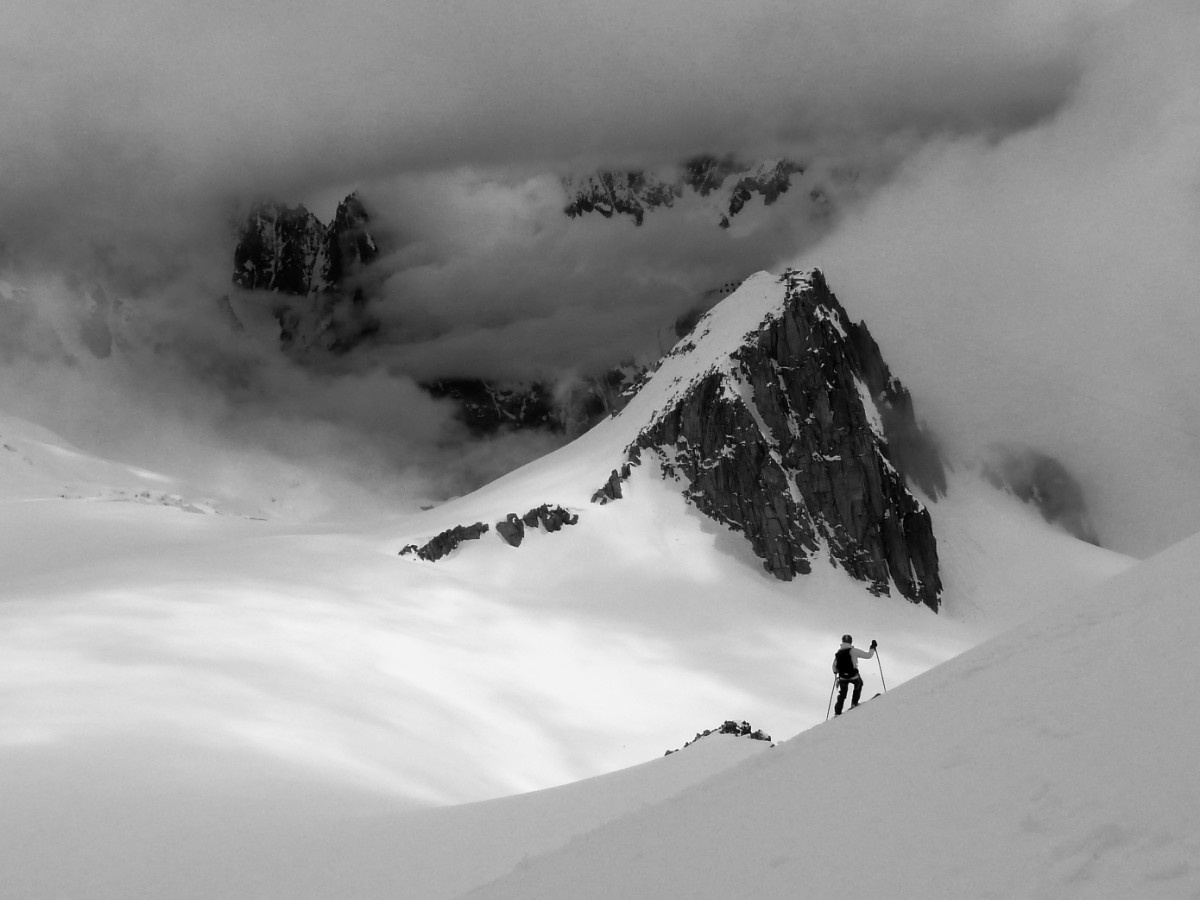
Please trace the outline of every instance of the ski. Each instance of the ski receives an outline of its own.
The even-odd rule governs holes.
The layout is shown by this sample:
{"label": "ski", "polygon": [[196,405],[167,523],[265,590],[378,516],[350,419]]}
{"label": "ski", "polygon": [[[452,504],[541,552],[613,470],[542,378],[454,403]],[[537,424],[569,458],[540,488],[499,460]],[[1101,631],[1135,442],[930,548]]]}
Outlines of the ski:
{"label": "ski", "polygon": [[[881,696],[883,692],[880,692],[862,701],[856,706],[851,706],[843,712],[848,712],[872,700]],[[835,714],[835,718],[841,714]]]}

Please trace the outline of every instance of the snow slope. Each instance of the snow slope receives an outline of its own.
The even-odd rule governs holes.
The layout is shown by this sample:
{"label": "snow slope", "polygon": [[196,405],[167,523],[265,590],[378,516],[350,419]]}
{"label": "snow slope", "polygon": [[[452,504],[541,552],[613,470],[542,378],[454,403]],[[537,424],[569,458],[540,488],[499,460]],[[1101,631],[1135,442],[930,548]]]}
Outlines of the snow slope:
{"label": "snow slope", "polygon": [[1200,665],[1191,651],[1200,641],[1200,612],[1193,587],[1200,579],[1199,535],[1093,590],[937,668],[839,720],[819,726],[664,803],[602,828],[470,895],[483,900],[635,896],[673,898],[739,895],[769,898],[856,896],[931,898],[992,897],[1103,898],[1200,896],[1200,785],[1195,775],[1196,736],[1200,733]]}
{"label": "snow slope", "polygon": [[281,779],[263,771],[245,779],[245,770],[230,767],[232,782],[204,781],[205,795],[179,791],[128,769],[108,787],[103,809],[70,803],[73,795],[90,791],[52,761],[20,759],[0,772],[7,814],[0,816],[0,895],[28,900],[121,900],[143,896],[176,900],[210,898],[411,898],[446,900],[512,871],[530,856],[559,848],[578,835],[669,797],[723,769],[771,748],[765,743],[715,734],[676,754],[615,773],[553,789],[468,805],[415,811],[398,809],[365,794],[352,798],[304,781]]}
{"label": "snow slope", "polygon": [[[788,584],[769,576],[741,537],[701,515],[647,463],[635,469],[620,501],[602,506],[589,503],[650,411],[700,373],[696,354],[668,357],[654,384],[607,426],[477,492],[422,514],[299,518],[311,505],[272,495],[269,515],[237,508],[176,474],[150,473],[91,455],[26,422],[0,418],[0,881],[24,897],[449,897],[489,881],[591,829],[666,798],[749,753],[740,741],[728,753],[696,748],[609,781],[510,798],[638,765],[725,719],[744,720],[781,738],[823,722],[830,698],[830,657],[842,632],[881,641],[880,665],[865,670],[869,691],[908,682],[1058,597],[1102,583],[1131,561],[1076,541],[964,471],[953,476],[948,497],[932,506],[947,590],[941,616],[894,597],[874,597],[832,565]],[[401,546],[452,525],[496,520],[548,501],[579,511],[579,523],[556,533],[531,532],[517,549],[492,534],[434,564],[397,556]],[[758,325],[779,286],[764,274],[720,305],[695,343],[729,347]],[[319,473],[297,489],[319,490]]]}

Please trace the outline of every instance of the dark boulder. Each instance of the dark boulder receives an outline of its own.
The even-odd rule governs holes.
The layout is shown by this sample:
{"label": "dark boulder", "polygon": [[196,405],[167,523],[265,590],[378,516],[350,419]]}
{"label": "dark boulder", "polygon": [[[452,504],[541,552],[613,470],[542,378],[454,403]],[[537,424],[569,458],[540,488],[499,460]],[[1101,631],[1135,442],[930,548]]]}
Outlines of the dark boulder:
{"label": "dark boulder", "polygon": [[409,544],[400,551],[401,556],[413,554],[423,560],[433,562],[445,557],[465,541],[478,539],[490,529],[484,522],[465,526],[456,526],[440,533],[423,545]]}
{"label": "dark boulder", "polygon": [[514,513],[510,513],[504,521],[496,523],[495,528],[497,533],[505,542],[514,547],[520,547],[525,535],[525,523]]}
{"label": "dark boulder", "polygon": [[595,491],[591,497],[591,502],[603,505],[611,501],[623,499],[622,482],[628,479],[631,474],[631,465],[627,463],[621,466],[620,470],[613,469],[608,479],[602,487]]}

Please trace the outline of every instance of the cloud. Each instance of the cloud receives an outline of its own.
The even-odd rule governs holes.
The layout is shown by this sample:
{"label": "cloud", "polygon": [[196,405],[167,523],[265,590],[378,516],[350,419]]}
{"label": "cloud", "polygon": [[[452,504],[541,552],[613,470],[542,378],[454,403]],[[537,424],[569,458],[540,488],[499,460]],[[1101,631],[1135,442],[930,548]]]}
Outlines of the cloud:
{"label": "cloud", "polygon": [[[1124,276],[1130,293],[1157,276],[1166,294],[1189,264],[1185,241],[1156,239],[1172,215],[1186,236],[1190,212],[1166,187],[1190,149],[1164,105],[1172,95],[1187,116],[1177,85],[1139,57],[1164,23],[1188,17],[1185,5],[1114,0],[1014,0],[985,7],[940,0],[911,3],[726,2],[409,2],[202,4],[51,0],[22,8],[0,36],[0,237],[11,279],[39,287],[19,319],[22,339],[2,342],[11,402],[62,420],[129,421],[143,437],[164,421],[180,422],[178,448],[222,443],[374,473],[407,473],[409,497],[460,490],[545,449],[520,438],[479,455],[456,429],[450,406],[424,397],[413,382],[450,375],[567,380],[630,357],[656,355],[674,339],[671,325],[719,285],[791,258],[851,214],[842,236],[815,255],[849,305],[894,345],[925,409],[956,434],[968,431],[937,377],[963,377],[963,368],[920,368],[919,335],[986,333],[1011,353],[1021,348],[1001,298],[956,321],[962,301],[905,299],[871,309],[887,270],[958,286],[970,297],[994,297],[1016,269],[1042,298],[1070,292],[1047,245],[1100,272],[1136,241],[1161,275]],[[270,318],[262,315],[250,339],[232,333],[215,302],[228,290],[234,228],[254,199],[317,200],[327,218],[334,198],[355,187],[368,199],[384,255],[372,272],[373,311],[385,324],[382,338],[332,365],[300,367],[273,352]],[[755,203],[727,232],[712,227],[712,208],[693,198],[635,228],[630,221],[563,218],[557,176],[598,166],[662,166],[699,152],[737,152],[749,160],[786,153],[811,165],[801,182],[770,209]],[[92,361],[78,338],[99,284],[117,310],[112,359]],[[1091,354],[1109,352],[1099,330],[1067,327],[1096,311],[1056,299],[1040,307],[1032,335],[1079,333]],[[1021,258],[978,257],[996,230],[1034,244]],[[813,206],[807,195],[816,186],[835,196],[837,215]],[[1006,417],[980,388],[970,393],[980,407]],[[1104,146],[1149,128],[1141,146]],[[1117,89],[1127,75],[1130,83],[1161,92],[1144,96]],[[1106,221],[1115,232],[1092,241],[1080,237]],[[854,211],[887,184],[868,214]],[[1121,244],[1120,216],[1133,234]],[[1094,189],[1111,178],[1113,197]]]}
{"label": "cloud", "polygon": [[687,195],[668,210],[651,211],[640,228],[627,218],[604,219],[597,215],[569,221],[562,212],[567,198],[557,177],[506,176],[493,170],[457,170],[365,188],[364,193],[379,203],[381,243],[394,249],[373,265],[380,301],[372,310],[384,320],[383,339],[367,351],[422,380],[459,375],[506,379],[552,378],[561,373],[598,374],[622,360],[652,360],[675,343],[674,321],[698,305],[715,303],[712,290],[763,267],[828,229],[824,209],[813,204],[807,192],[824,181],[820,173],[807,174],[771,208],[756,202],[725,231],[716,226],[721,212],[715,201]]}
{"label": "cloud", "polygon": [[826,242],[804,254],[801,263],[821,265],[852,314],[867,319],[898,375],[913,389],[921,412],[964,454],[979,454],[991,442],[1024,442],[1059,457],[1077,471],[1098,513],[1102,541],[1142,554],[1200,530],[1200,479],[1193,461],[1200,449],[1200,406],[1191,387],[1200,382],[1194,343],[1200,327],[1195,287],[1200,281],[1200,171],[1195,164],[1200,141],[1200,75],[1191,37],[1200,32],[1200,14],[1189,3],[1142,3],[1115,18],[1089,41],[1083,77],[1073,99],[1053,119],[999,141],[960,139],[934,141],[905,165],[895,180]]}

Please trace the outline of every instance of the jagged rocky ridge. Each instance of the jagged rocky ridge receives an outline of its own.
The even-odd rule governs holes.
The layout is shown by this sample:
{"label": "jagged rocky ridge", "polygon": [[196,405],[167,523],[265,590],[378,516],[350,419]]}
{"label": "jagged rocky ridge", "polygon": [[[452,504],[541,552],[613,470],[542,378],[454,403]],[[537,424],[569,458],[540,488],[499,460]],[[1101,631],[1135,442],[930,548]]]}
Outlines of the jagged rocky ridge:
{"label": "jagged rocky ridge", "polygon": [[[941,589],[936,542],[929,513],[913,492],[917,487],[931,500],[945,493],[945,473],[936,445],[915,421],[911,396],[890,371],[864,324],[852,324],[818,270],[805,274],[789,271],[776,280],[762,272],[725,303],[734,303],[736,315],[724,316],[720,304],[670,353],[618,418],[597,428],[619,427],[631,437],[606,482],[590,497],[595,504],[621,500],[623,483],[652,456],[665,476],[678,481],[687,500],[711,518],[744,535],[768,572],[785,581],[811,571],[813,560],[823,556],[880,595],[896,590],[907,599],[938,610]],[[730,319],[741,330],[734,334],[712,335],[717,324],[728,332]]]}
{"label": "jagged rocky ridge", "polygon": [[770,205],[791,187],[793,177],[804,172],[804,165],[785,159],[752,165],[738,161],[732,156],[721,157],[702,155],[687,160],[678,173],[668,177],[648,171],[603,171],[581,177],[569,176],[562,180],[569,201],[563,211],[572,218],[596,211],[607,218],[617,215],[630,216],[640,227],[648,211],[658,208],[671,207],[687,190],[703,197],[715,196],[719,201],[718,226],[729,228],[731,221],[755,195],[761,196],[765,204]]}
{"label": "jagged rocky ridge", "polygon": [[268,291],[275,295],[273,312],[280,326],[280,343],[288,350],[320,349],[336,353],[344,352],[378,330],[380,321],[368,310],[367,296],[354,277],[378,255],[378,248],[368,228],[370,217],[358,195],[352,193],[339,204],[333,219],[327,226],[301,204],[293,207],[270,202],[257,205],[240,229],[234,255],[233,283],[244,290]]}
{"label": "jagged rocky ridge", "polygon": [[[527,529],[541,529],[549,533],[557,532],[564,527],[577,524],[579,516],[557,505],[543,504],[520,515],[511,512],[502,520],[495,523],[495,532],[510,546],[519,547],[525,538]],[[414,555],[420,559],[432,562],[445,557],[465,541],[477,540],[490,531],[492,527],[482,521],[471,525],[454,527],[441,532],[422,545],[412,544],[406,545],[400,552],[401,556]]]}

